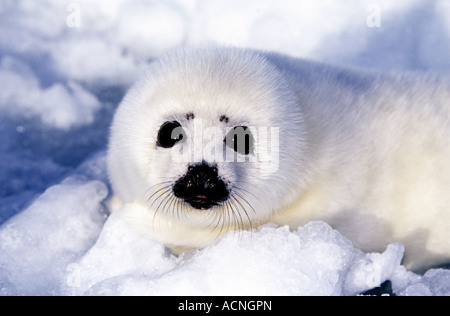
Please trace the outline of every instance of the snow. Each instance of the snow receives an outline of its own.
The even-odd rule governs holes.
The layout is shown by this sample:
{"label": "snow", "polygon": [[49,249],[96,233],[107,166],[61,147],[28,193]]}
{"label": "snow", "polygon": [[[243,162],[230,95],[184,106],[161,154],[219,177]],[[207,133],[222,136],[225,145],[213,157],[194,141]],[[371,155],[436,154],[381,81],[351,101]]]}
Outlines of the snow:
{"label": "snow", "polygon": [[[62,129],[69,129],[75,125],[80,125],[91,124],[94,120],[94,116],[101,105],[97,98],[77,83],[70,80],[67,84],[55,83],[46,88],[41,88],[39,80],[30,68],[25,64],[11,57],[7,56],[1,60],[0,69],[0,80],[2,83],[2,91],[0,95],[0,105],[2,112],[10,114],[21,114],[26,118],[36,116],[40,118],[43,124],[52,127]],[[18,106],[10,106],[14,104]]]}
{"label": "snow", "polygon": [[105,202],[110,193],[105,167],[105,151],[110,120],[126,89],[144,72],[149,61],[183,45],[207,41],[284,52],[292,55],[343,65],[366,67],[384,70],[437,72],[446,75],[450,70],[450,6],[447,0],[352,1],[274,0],[118,0],[114,1],[0,0],[0,295],[292,295],[358,295],[390,279],[393,292],[398,295],[450,295],[450,269],[431,269],[422,276],[406,270],[401,264],[404,249],[400,243],[391,243],[383,253],[364,253],[324,222],[313,222],[294,231],[268,224],[253,231],[229,233],[204,249],[189,251],[178,257],[168,253],[162,245],[139,234],[124,221],[120,212],[107,216]]}
{"label": "snow", "polygon": [[[389,267],[400,268],[399,263],[403,250],[400,244],[390,246],[388,250],[370,263],[388,271],[386,275],[369,275],[358,279],[354,277],[355,269],[361,269],[358,261],[371,260],[360,251],[352,247],[351,243],[323,222],[313,222],[293,233],[286,227],[279,228],[268,226],[261,227],[258,231],[229,234],[206,249],[189,252],[177,257],[165,254],[163,247],[126,229],[115,213],[108,222],[97,243],[81,261],[71,266],[71,272],[66,279],[71,281],[68,286],[70,294],[83,294],[134,295],[140,294],[151,295],[295,295],[353,295],[372,287],[379,285],[377,277],[390,277],[394,272],[383,267],[386,262]],[[130,253],[129,244],[136,244],[148,251],[140,254],[136,252]],[[102,263],[110,266],[108,270],[99,272],[97,268],[99,257],[106,261]],[[121,231],[120,236],[110,237],[111,230]],[[113,248],[119,251],[111,252],[111,243],[116,244]]]}

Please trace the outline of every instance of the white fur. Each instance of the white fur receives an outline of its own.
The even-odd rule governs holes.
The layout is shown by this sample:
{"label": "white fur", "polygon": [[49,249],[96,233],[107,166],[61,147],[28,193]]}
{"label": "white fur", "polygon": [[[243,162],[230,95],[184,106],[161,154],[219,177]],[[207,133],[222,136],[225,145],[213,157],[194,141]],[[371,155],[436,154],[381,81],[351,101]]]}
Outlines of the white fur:
{"label": "white fur", "polygon": [[[402,241],[406,248],[405,265],[416,270],[450,260],[450,85],[431,76],[420,78],[408,75],[385,75],[352,69],[343,69],[279,55],[232,48],[204,47],[180,50],[153,63],[148,75],[133,87],[118,108],[111,130],[108,165],[112,185],[126,215],[138,227],[173,248],[203,247],[228,230],[250,228],[268,222],[290,225],[293,229],[312,220],[324,220],[353,241],[355,245],[367,251],[382,251],[389,242]],[[167,195],[154,202],[157,192],[164,192],[163,183],[172,183],[186,172],[189,162],[175,162],[171,150],[155,146],[158,129],[165,121],[179,121],[186,131],[214,126],[225,133],[232,126],[279,127],[279,164],[273,173],[267,163],[259,160],[251,162],[217,162],[220,178],[240,188],[235,203],[207,210],[195,210]],[[189,139],[180,146],[199,149]],[[227,115],[230,120],[227,124],[218,121],[221,115]],[[195,113],[195,120],[186,120],[186,113]]]}

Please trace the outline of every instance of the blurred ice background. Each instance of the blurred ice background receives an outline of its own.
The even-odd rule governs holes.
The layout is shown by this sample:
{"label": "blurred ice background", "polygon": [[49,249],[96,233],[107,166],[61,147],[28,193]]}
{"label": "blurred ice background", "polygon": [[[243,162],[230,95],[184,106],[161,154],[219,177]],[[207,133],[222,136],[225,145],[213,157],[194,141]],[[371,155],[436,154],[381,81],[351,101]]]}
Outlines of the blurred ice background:
{"label": "blurred ice background", "polygon": [[407,271],[400,264],[404,248],[399,244],[391,244],[383,254],[364,254],[338,233],[322,222],[311,223],[294,232],[269,225],[251,233],[229,234],[209,247],[177,257],[168,255],[162,246],[137,234],[120,219],[120,212],[107,219],[103,203],[109,192],[105,166],[105,151],[109,126],[114,110],[129,86],[144,72],[149,62],[167,52],[187,44],[210,42],[275,51],[330,63],[389,71],[436,72],[447,76],[450,72],[450,2],[446,0],[349,1],[325,0],[96,0],[63,1],[57,0],[0,0],[0,295],[181,294],[206,295],[210,294],[354,295],[370,289],[389,279],[396,295],[450,295],[450,271],[432,268],[423,276]]}

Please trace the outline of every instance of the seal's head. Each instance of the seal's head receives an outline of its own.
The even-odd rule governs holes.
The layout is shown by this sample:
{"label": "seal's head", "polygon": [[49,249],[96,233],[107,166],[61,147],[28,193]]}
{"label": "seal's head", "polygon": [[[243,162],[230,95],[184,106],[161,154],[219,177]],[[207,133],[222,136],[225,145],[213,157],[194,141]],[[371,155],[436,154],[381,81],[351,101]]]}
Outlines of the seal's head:
{"label": "seal's head", "polygon": [[145,208],[149,217],[145,227],[154,236],[170,245],[193,247],[203,246],[222,233],[234,229],[243,229],[263,223],[271,214],[291,203],[298,194],[302,179],[306,180],[306,166],[302,153],[306,148],[300,101],[281,71],[261,54],[256,52],[232,48],[204,47],[184,49],[171,54],[153,63],[147,75],[130,90],[118,108],[111,130],[108,158],[109,173],[114,192],[125,204],[138,204]]}

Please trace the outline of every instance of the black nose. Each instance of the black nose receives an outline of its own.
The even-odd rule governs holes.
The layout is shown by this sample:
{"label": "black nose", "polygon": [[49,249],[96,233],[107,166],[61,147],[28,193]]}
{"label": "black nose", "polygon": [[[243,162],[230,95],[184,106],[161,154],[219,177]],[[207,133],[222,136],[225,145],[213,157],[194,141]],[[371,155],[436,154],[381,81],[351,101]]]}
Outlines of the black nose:
{"label": "black nose", "polygon": [[217,205],[227,200],[229,196],[229,191],[224,181],[219,177],[217,167],[208,165],[208,164],[204,162],[199,164],[189,166],[186,174],[175,182],[172,189],[175,196],[182,199],[193,207],[197,209],[205,210]]}

